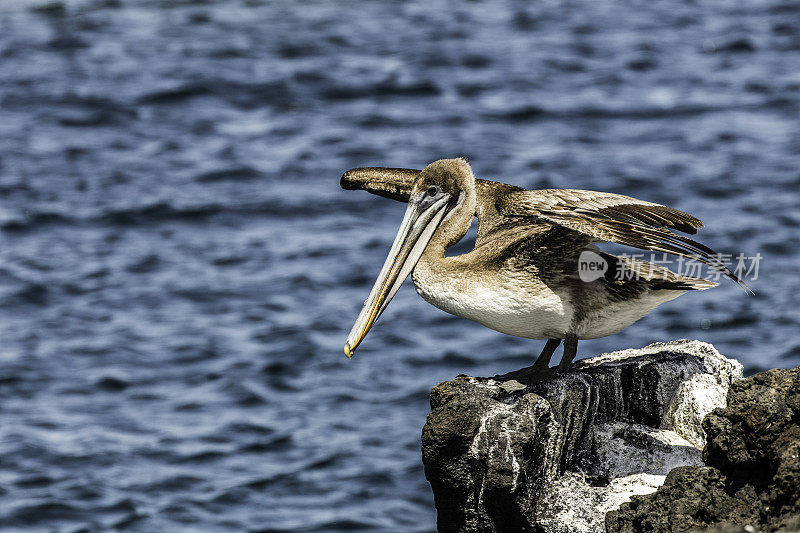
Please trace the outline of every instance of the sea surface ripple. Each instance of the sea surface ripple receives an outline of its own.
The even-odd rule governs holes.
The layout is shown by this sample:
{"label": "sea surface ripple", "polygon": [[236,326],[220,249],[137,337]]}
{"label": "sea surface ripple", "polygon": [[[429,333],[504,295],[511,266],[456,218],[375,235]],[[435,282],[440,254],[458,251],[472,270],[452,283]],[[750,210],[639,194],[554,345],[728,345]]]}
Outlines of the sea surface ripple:
{"label": "sea surface ripple", "polygon": [[389,200],[339,189],[338,178],[346,168],[375,165],[420,168],[439,157],[468,156],[477,174],[530,188],[563,187],[612,191],[675,206],[704,220],[701,240],[721,252],[763,256],[751,298],[732,284],[677,299],[618,335],[581,344],[582,355],[685,337],[706,340],[753,371],[800,365],[800,9],[796,1],[543,1],[403,2],[220,0],[59,0],[0,2],[0,529],[4,531],[420,531],[434,531],[436,511],[421,466],[419,440],[432,385],[461,373],[492,375],[528,365],[542,343],[513,338],[448,315],[424,303],[405,285],[351,362],[342,355],[343,342],[388,249],[404,208]]}

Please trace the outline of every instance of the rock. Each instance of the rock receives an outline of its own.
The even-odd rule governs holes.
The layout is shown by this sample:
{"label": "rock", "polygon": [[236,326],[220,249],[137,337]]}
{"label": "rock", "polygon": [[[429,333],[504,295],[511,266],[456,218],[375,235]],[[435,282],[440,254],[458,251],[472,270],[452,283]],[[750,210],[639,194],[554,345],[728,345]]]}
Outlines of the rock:
{"label": "rock", "polygon": [[[635,495],[648,494],[656,490],[663,483],[664,475],[638,474],[616,478],[606,486],[591,485],[581,473],[568,471],[551,482],[548,488],[540,497],[538,506],[541,510],[536,517],[536,524],[542,531],[564,533],[602,530],[603,524],[602,518],[608,510],[615,509]],[[586,509],[593,509],[593,513],[587,513]]]}
{"label": "rock", "polygon": [[[696,341],[678,341],[604,355],[576,363],[569,372],[529,384],[463,376],[436,386],[431,393],[431,410],[421,437],[426,476],[432,487],[438,512],[438,527],[441,532],[516,532],[531,531],[562,532],[603,531],[605,513],[637,494],[653,492],[675,465],[701,465],[700,451],[695,446],[703,431],[700,421],[710,408],[724,406],[724,392],[743,372],[739,364],[720,355],[712,346]],[[704,385],[709,390],[707,399],[703,394]]]}
{"label": "rock", "polygon": [[669,532],[696,529],[722,531],[800,531],[800,368],[791,370],[772,370],[735,382],[727,394],[727,407],[713,410],[702,423],[707,437],[703,457],[707,466],[679,468],[669,473],[663,486],[651,495],[635,497],[617,511],[608,513],[606,527],[608,532]]}
{"label": "rock", "polygon": [[674,431],[652,428],[641,424],[619,421],[609,423],[600,424],[593,428],[593,437],[589,446],[579,457],[582,459],[579,464],[585,473],[599,482],[606,483],[615,478],[624,477],[642,473],[662,476],[660,481],[672,468],[682,465],[702,465],[701,451]]}
{"label": "rock", "polygon": [[726,394],[729,386],[721,384],[711,374],[696,374],[680,385],[670,406],[661,424],[661,428],[674,430],[694,446],[700,448],[704,447],[705,435],[701,423],[705,416],[715,408],[726,404]]}
{"label": "rock", "polygon": [[[719,526],[732,526],[738,524],[750,524],[754,518],[751,506],[745,505],[743,501],[728,495],[725,490],[726,479],[718,470],[707,467],[679,467],[671,470],[662,486],[655,493],[675,505],[663,506],[649,495],[632,497],[632,501],[621,506],[622,510],[609,512],[606,521],[606,528],[608,532],[627,533],[638,531],[658,532],[669,531],[683,532],[695,529],[707,528],[714,521]],[[714,514],[724,515],[731,520],[726,524],[718,520],[710,520]],[[664,512],[653,512],[661,509]]]}

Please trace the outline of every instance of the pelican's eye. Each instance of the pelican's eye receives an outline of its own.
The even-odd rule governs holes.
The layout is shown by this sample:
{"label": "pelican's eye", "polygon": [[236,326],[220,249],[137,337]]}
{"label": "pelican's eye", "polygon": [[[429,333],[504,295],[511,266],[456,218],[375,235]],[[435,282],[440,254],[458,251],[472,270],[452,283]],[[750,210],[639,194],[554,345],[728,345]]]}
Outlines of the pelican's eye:
{"label": "pelican's eye", "polygon": [[439,188],[433,185],[428,187],[427,191],[426,191],[428,196],[436,196],[439,192]]}

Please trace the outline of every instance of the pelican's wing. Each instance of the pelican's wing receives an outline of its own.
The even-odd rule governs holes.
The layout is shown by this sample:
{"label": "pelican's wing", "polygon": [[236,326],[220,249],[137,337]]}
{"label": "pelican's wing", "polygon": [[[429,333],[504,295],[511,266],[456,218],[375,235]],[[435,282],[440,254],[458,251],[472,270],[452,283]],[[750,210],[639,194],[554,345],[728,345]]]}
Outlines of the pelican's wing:
{"label": "pelican's wing", "polygon": [[570,189],[519,190],[498,197],[496,203],[499,212],[510,215],[537,216],[550,219],[571,229],[585,233],[596,238],[600,241],[613,241],[608,232],[613,230],[605,223],[612,221],[636,224],[652,228],[671,227],[683,232],[693,234],[704,225],[700,220],[688,214],[663,205],[644,201],[618,194]]}
{"label": "pelican's wing", "polygon": [[342,176],[340,184],[343,189],[350,190],[364,190],[377,195],[403,202],[408,202],[415,181],[421,171],[413,169],[372,167],[362,167],[349,170]]}
{"label": "pelican's wing", "polygon": [[525,189],[511,185],[495,181],[476,179],[476,193],[477,197],[476,210],[476,216],[478,220],[478,233],[476,239],[476,247],[498,239],[513,238],[517,235],[521,236],[534,227],[538,231],[544,230],[542,223],[549,227],[546,221],[540,220],[523,221],[518,218],[512,219],[499,213],[496,203],[496,199],[513,193],[526,191]]}
{"label": "pelican's wing", "polygon": [[720,260],[720,255],[704,245],[686,237],[673,233],[669,228],[693,234],[703,225],[697,218],[666,206],[612,193],[567,189],[544,189],[531,191],[514,191],[496,197],[495,204],[499,215],[543,219],[588,236],[598,242],[613,242],[645,250],[669,253],[697,260],[722,272],[746,290],[746,285]]}

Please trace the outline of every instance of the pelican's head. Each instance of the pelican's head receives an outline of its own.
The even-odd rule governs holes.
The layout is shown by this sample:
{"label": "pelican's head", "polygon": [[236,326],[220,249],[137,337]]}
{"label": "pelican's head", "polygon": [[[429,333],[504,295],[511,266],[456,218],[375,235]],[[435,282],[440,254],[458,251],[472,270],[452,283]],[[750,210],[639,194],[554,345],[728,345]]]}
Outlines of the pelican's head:
{"label": "pelican's head", "polygon": [[[445,235],[442,230],[457,212],[465,212],[466,226],[453,242],[461,238],[468,228],[475,210],[475,179],[467,161],[460,158],[435,161],[422,170],[416,178],[410,193],[408,207],[388,256],[362,309],[347,339],[344,349],[345,354],[349,359],[404,281],[413,270],[428,245],[435,242],[446,247],[452,243],[454,235]],[[403,169],[383,169],[383,176],[387,171]],[[347,173],[358,172],[358,168]],[[408,171],[403,170],[405,179]]]}

